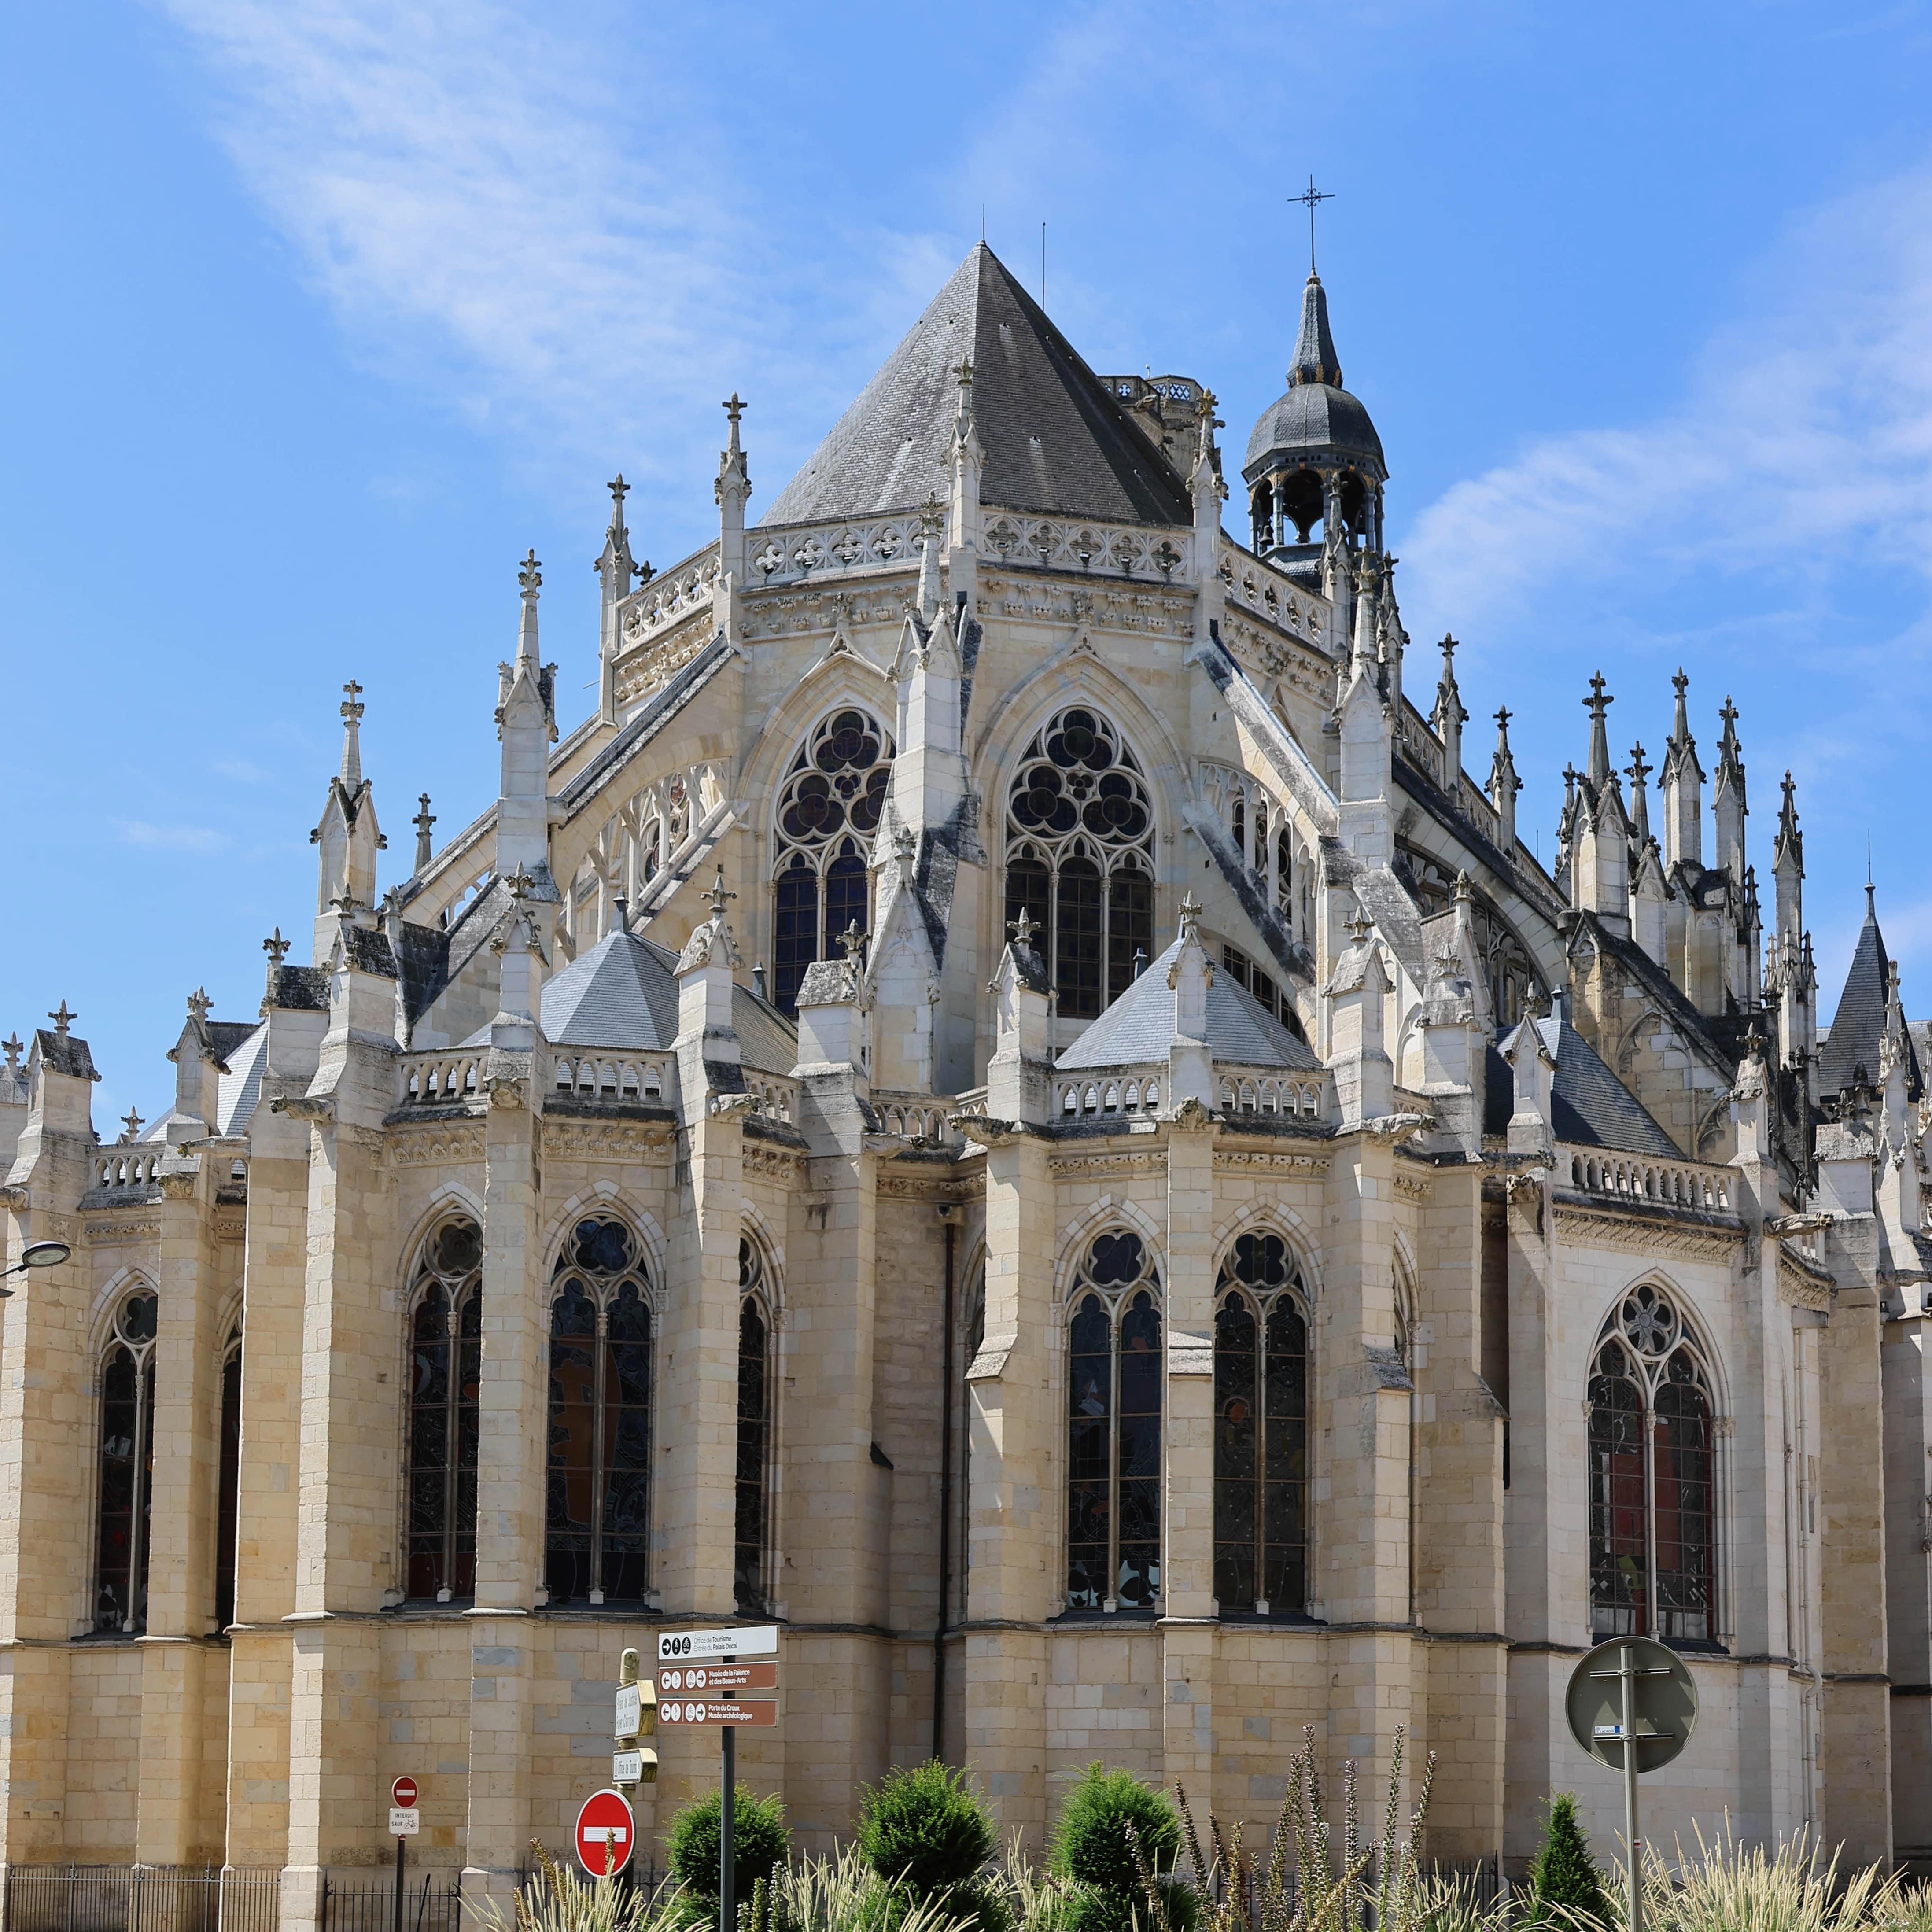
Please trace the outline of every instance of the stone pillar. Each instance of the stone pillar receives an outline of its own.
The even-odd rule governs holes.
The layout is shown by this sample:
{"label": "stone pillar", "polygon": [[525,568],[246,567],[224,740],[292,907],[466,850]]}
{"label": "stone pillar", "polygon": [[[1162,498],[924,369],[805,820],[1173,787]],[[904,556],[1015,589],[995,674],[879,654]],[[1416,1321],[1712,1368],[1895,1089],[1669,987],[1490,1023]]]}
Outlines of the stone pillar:
{"label": "stone pillar", "polygon": [[89,1282],[77,1205],[91,1179],[90,1091],[96,1076],[86,1042],[69,1034],[64,1001],[54,1030],[36,1032],[28,1059],[29,1112],[0,1200],[7,1210],[7,1264],[14,1265],[29,1241],[60,1239],[76,1250],[68,1263],[12,1277],[14,1294],[0,1312],[0,1463],[9,1508],[0,1543],[0,1859],[14,1862],[56,1862],[66,1854],[70,1639],[92,1628],[91,1474],[69,1444],[94,1440],[94,1380],[88,1355]]}
{"label": "stone pillar", "polygon": [[1166,1472],[1162,1514],[1162,1638],[1164,1774],[1168,1785],[1178,1780],[1202,1800],[1212,1802],[1214,1763],[1214,1131],[1208,1118],[1191,1109],[1170,1126],[1167,1137]]}
{"label": "stone pillar", "polygon": [[396,1369],[400,1357],[394,1191],[381,1124],[394,1100],[394,967],[385,940],[344,917],[331,953],[332,1002],[316,1074],[307,1093],[283,1105],[310,1126],[296,1552],[290,1696],[289,1842],[281,1905],[284,1932],[308,1932],[321,1924],[322,1881],[331,1866],[380,1864],[388,1847],[370,1785],[380,1747],[380,1636],[374,1618],[397,1579]]}
{"label": "stone pillar", "polygon": [[280,1867],[288,1852],[291,1629],[298,1536],[296,1498],[300,1468],[310,1126],[275,1105],[304,1095],[316,1072],[327,1018],[322,988],[312,969],[284,968],[276,960],[264,1009],[268,1030],[262,1092],[251,1120],[245,1232],[242,1446],[238,1490],[236,1623],[230,1636],[226,1860],[232,1867]]}

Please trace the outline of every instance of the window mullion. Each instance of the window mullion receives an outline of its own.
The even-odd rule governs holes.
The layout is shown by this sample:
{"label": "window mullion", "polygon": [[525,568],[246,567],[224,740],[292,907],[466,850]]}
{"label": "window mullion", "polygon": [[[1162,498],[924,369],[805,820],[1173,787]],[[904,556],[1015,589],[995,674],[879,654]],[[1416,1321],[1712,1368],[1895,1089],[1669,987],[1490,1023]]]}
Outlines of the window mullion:
{"label": "window mullion", "polygon": [[1659,1609],[1656,1496],[1654,1390],[1646,1382],[1642,1413],[1645,1527],[1648,1633],[1654,1640],[1660,1638]]}
{"label": "window mullion", "polygon": [[602,1563],[605,1496],[605,1444],[607,1424],[606,1381],[608,1344],[608,1306],[601,1300],[598,1304],[592,1341],[593,1392],[592,1454],[589,1593],[590,1602],[600,1604],[603,1600]]}
{"label": "window mullion", "polygon": [[461,1451],[460,1408],[460,1302],[452,1296],[446,1317],[446,1441],[442,1538],[442,1582],[438,1596],[446,1600],[453,1597],[456,1556],[458,1471]]}
{"label": "window mullion", "polygon": [[124,1631],[136,1630],[146,1612],[140,1582],[148,1528],[148,1502],[151,1476],[148,1467],[148,1398],[154,1358],[152,1344],[146,1352],[136,1358],[134,1480],[130,1489],[133,1509],[130,1532],[127,1614],[124,1620]]}
{"label": "window mullion", "polygon": [[1120,1314],[1123,1300],[1117,1300],[1110,1312],[1109,1342],[1110,1397],[1108,1420],[1108,1572],[1102,1602],[1103,1611],[1118,1611],[1120,1567]]}
{"label": "window mullion", "polygon": [[1258,1321],[1256,1330],[1252,1398],[1254,1430],[1254,1487],[1253,1602],[1257,1613],[1268,1614],[1272,1608],[1268,1594],[1266,1550],[1267,1366],[1268,1322],[1272,1304],[1257,1296]]}

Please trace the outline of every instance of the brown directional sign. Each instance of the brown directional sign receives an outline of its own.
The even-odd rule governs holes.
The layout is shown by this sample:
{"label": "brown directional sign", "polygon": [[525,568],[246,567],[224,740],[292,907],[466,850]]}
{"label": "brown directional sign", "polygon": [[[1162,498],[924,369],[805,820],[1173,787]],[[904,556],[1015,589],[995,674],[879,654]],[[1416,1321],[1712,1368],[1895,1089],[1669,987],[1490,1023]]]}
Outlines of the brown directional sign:
{"label": "brown directional sign", "polygon": [[693,1664],[660,1667],[657,1675],[660,1698],[701,1696],[715,1697],[727,1692],[775,1690],[778,1682],[776,1662],[707,1661]]}
{"label": "brown directional sign", "polygon": [[703,1726],[775,1728],[778,1722],[778,1700],[769,1698],[722,1699],[678,1697],[668,1695],[660,1700],[659,1713],[660,1725],[672,1730]]}

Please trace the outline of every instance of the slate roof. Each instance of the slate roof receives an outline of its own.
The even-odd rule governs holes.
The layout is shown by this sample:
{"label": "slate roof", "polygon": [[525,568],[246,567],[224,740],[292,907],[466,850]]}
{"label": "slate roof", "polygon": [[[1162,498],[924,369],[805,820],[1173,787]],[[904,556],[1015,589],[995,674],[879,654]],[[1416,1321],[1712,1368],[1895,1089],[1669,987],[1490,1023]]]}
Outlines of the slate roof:
{"label": "slate roof", "polygon": [[1326,451],[1368,460],[1365,466],[1379,479],[1387,475],[1382,446],[1365,406],[1342,386],[1342,374],[1330,329],[1324,288],[1312,272],[1304,289],[1301,322],[1286,392],[1257,420],[1248,443],[1243,474],[1250,483],[1276,465],[1276,459]]}
{"label": "slate roof", "polygon": [[1185,480],[1134,428],[1116,400],[992,250],[982,242],[968,255],[808,460],[772,502],[762,522],[781,524],[917,509],[931,496],[947,501],[958,392],[955,369],[964,359],[974,364],[974,412],[983,454],[980,496],[989,504],[1018,509],[1162,526],[1192,524],[1193,508]]}
{"label": "slate roof", "polygon": [[[668,1052],[674,1046],[677,1032],[676,956],[664,947],[627,932],[613,932],[550,978],[542,989],[541,1022],[544,1036],[555,1047]],[[796,1028],[774,1009],[743,986],[734,985],[733,1018],[745,1065],[788,1076],[798,1060]],[[487,1026],[461,1043],[466,1047],[488,1043]]]}
{"label": "slate roof", "polygon": [[[1674,1142],[1568,1020],[1552,1015],[1534,1022],[1556,1061],[1550,1125],[1558,1142],[1674,1159],[1684,1157]],[[1516,1036],[1514,1030],[1502,1042],[1503,1052],[1493,1046],[1486,1051],[1485,1133],[1504,1135],[1514,1108],[1514,1076],[1504,1052]]]}
{"label": "slate roof", "polygon": [[240,1032],[241,1037],[223,1052],[226,1069],[220,1078],[218,1090],[216,1133],[226,1136],[245,1132],[259,1100],[262,1076],[266,1064],[268,1028],[261,1022],[244,1027],[232,1022],[209,1023],[210,1033],[215,1034],[218,1025],[229,1032]]}
{"label": "slate roof", "polygon": [[[1821,1094],[1835,1094],[1851,1084],[1861,1066],[1867,1084],[1876,1085],[1879,1079],[1880,1052],[1888,1002],[1888,958],[1876,916],[1874,890],[1868,886],[1867,909],[1845,984],[1819,1055],[1819,1090]],[[1908,1026],[1908,1094],[1915,1098],[1922,1090],[1921,1070]]]}
{"label": "slate roof", "polygon": [[[1185,940],[1177,938],[1055,1062],[1062,1070],[1166,1062],[1174,1036],[1174,994],[1167,980]],[[1320,1070],[1324,1064],[1308,1046],[1294,1036],[1228,974],[1216,970],[1207,993],[1208,1040],[1213,1061],[1309,1072]]]}

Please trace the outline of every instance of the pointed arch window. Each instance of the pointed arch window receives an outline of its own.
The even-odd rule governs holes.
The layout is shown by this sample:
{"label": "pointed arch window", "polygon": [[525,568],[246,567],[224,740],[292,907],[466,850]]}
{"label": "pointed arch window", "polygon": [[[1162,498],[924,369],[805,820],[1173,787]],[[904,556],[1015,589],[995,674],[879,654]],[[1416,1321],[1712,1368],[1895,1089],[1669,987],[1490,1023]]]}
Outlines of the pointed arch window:
{"label": "pointed arch window", "polygon": [[1679,1309],[1664,1291],[1646,1284],[1625,1297],[1598,1337],[1588,1387],[1589,1523],[1592,1622],[1596,1637],[1653,1634],[1668,1641],[1708,1642],[1716,1637],[1716,1436],[1709,1367]]}
{"label": "pointed arch window", "polygon": [[214,1598],[216,1628],[225,1630],[235,1620],[238,1520],[238,1488],[241,1449],[243,1340],[242,1322],[238,1318],[232,1326],[224,1348],[218,1478],[217,1540]]}
{"label": "pointed arch window", "polygon": [[1284,1240],[1274,1234],[1249,1233],[1238,1238],[1222,1266],[1217,1285],[1215,1334],[1214,1588],[1222,1613],[1302,1612],[1308,1599],[1308,1332],[1306,1300],[1294,1257]]}
{"label": "pointed arch window", "polygon": [[580,1220],[568,1239],[554,1270],[550,1352],[545,1579],[549,1602],[640,1602],[649,1591],[650,1463],[652,1436],[653,1310],[638,1238],[625,1222],[607,1216]]}
{"label": "pointed arch window", "polygon": [[466,1218],[446,1222],[425,1240],[412,1289],[407,1593],[410,1598],[446,1602],[475,1594],[477,1472],[480,1414],[482,1234],[477,1222]]}
{"label": "pointed arch window", "polygon": [[872,843],[884,814],[895,750],[890,734],[866,712],[848,706],[831,713],[814,728],[793,763],[778,800],[775,873],[774,998],[782,1011],[795,1017],[796,992],[807,967],[818,959],[836,957],[838,937],[855,922],[861,931],[868,930]]}
{"label": "pointed arch window", "polygon": [[127,1294],[116,1312],[102,1362],[94,1628],[98,1630],[134,1633],[145,1629],[153,1469],[154,1382],[158,1305],[155,1293],[143,1287]]}
{"label": "pointed arch window", "polygon": [[1142,1238],[1131,1230],[1116,1228],[1094,1237],[1082,1257],[1070,1294],[1067,1558],[1066,1605],[1070,1610],[1151,1610],[1161,1595],[1160,1571],[1163,1342],[1160,1276]]}
{"label": "pointed arch window", "polygon": [[740,1251],[740,1301],[734,1535],[734,1594],[740,1611],[761,1613],[766,1604],[769,1540],[768,1477],[770,1446],[770,1313],[762,1253],[748,1238],[741,1237]]}
{"label": "pointed arch window", "polygon": [[1136,955],[1153,952],[1154,818],[1149,790],[1136,759],[1116,729],[1096,710],[1076,706],[1054,717],[1028,746],[1009,790],[1006,832],[1006,919],[1010,926],[1024,912],[1040,930],[1063,1018],[1091,1019],[1132,982]]}

